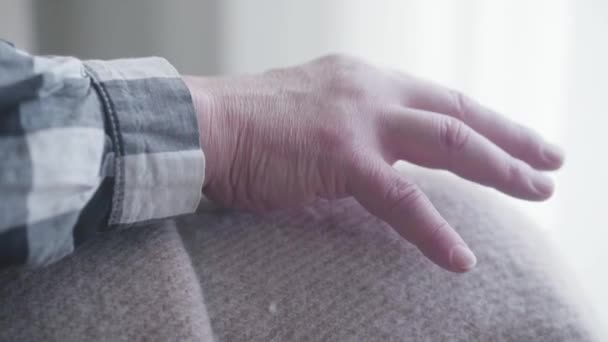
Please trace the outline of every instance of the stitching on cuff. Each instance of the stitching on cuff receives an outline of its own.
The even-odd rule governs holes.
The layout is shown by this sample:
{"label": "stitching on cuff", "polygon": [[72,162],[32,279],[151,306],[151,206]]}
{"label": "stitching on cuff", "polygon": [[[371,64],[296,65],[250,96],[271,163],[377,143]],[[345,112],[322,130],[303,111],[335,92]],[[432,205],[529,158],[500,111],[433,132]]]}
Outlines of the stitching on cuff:
{"label": "stitching on cuff", "polygon": [[91,79],[93,87],[97,92],[102,103],[103,107],[103,112],[111,130],[110,135],[112,142],[115,155],[114,164],[114,170],[115,184],[111,211],[108,223],[108,230],[114,228],[112,223],[118,222],[122,214],[122,210],[124,199],[125,177],[123,170],[124,145],[122,139],[118,117],[110,97],[102,82],[99,82],[95,75],[95,71],[85,65],[87,74]]}

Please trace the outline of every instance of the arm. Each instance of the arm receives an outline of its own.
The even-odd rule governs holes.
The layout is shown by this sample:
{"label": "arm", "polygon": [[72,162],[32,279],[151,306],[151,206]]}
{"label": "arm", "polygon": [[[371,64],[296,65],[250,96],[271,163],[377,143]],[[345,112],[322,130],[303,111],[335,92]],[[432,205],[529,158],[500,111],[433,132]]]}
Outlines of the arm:
{"label": "arm", "polygon": [[[449,270],[462,272],[471,269],[477,260],[461,237],[445,221],[413,181],[397,173],[390,165],[401,158],[426,167],[447,169],[463,177],[520,198],[543,201],[553,193],[553,181],[540,171],[560,168],[563,158],[561,152],[532,132],[509,121],[459,93],[406,75],[377,68],[346,56],[329,56],[300,66],[234,78],[183,77],[187,90],[175,71],[162,59],[111,62],[66,60],[41,59],[40,68],[25,68],[26,72],[3,83],[5,108],[18,108],[16,119],[3,119],[2,123],[44,123],[54,117],[49,99],[72,99],[70,104],[59,103],[56,108],[93,123],[89,130],[71,128],[76,120],[59,119],[60,133],[40,141],[31,138],[31,126],[20,127],[15,146],[2,141],[2,153],[15,155],[3,170],[1,185],[7,197],[2,211],[12,213],[1,220],[0,240],[5,244],[0,250],[19,262],[43,263],[69,253],[91,227],[114,227],[192,212],[198,204],[201,190],[218,204],[257,212],[304,205],[319,197],[331,199],[353,196],[369,211],[390,224],[405,239],[416,245],[429,259]],[[9,48],[9,63],[2,66],[10,73],[20,69],[10,63],[30,58]],[[67,212],[71,218],[38,230],[31,227],[47,219],[55,220]],[[23,119],[22,108],[31,103],[37,109],[29,119]],[[30,89],[24,96],[14,96],[21,89]],[[71,204],[68,211],[54,202]],[[42,131],[58,132],[46,125]]]}
{"label": "arm", "polygon": [[204,175],[204,157],[199,145],[197,121],[188,90],[174,68],[162,58],[104,61],[81,61],[76,58],[31,56],[0,41],[0,184],[0,266],[29,264],[35,266],[50,263],[72,252],[74,248],[100,231],[166,217],[193,212],[199,203]]}

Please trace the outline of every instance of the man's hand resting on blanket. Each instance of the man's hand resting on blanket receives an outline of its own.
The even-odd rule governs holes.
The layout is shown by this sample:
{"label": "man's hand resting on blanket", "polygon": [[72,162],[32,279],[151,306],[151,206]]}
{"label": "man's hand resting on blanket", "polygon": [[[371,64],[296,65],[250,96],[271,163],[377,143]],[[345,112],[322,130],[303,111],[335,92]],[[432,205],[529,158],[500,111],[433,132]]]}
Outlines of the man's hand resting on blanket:
{"label": "man's hand resting on blanket", "polygon": [[426,196],[414,183],[391,167],[396,160],[405,160],[422,166],[448,170],[466,179],[495,188],[507,194],[527,200],[544,200],[551,196],[554,186],[551,179],[540,171],[558,169],[563,161],[562,151],[543,141],[537,134],[499,115],[460,93],[399,72],[377,68],[351,57],[329,56],[295,67],[273,70],[257,75],[221,78],[183,77],[191,92],[199,120],[201,144],[206,158],[206,173],[203,192],[218,204],[258,212],[305,205],[317,198],[333,199],[352,196],[370,212],[388,223],[402,236],[415,245],[435,263],[451,271],[462,272],[473,268],[476,259],[460,236],[440,215]]}

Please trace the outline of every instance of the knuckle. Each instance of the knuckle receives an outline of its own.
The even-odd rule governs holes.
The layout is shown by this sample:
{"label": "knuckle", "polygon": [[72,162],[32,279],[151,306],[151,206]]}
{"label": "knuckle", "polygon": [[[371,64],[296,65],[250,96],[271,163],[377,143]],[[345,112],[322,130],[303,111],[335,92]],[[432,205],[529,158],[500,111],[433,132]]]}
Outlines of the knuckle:
{"label": "knuckle", "polygon": [[345,54],[339,53],[330,53],[332,54],[328,54],[321,58],[322,61],[332,64],[341,64],[344,60],[349,58]]}
{"label": "knuckle", "polygon": [[332,71],[328,84],[328,92],[338,98],[342,98],[351,101],[359,99],[363,97],[367,94],[366,88],[359,82],[357,80],[356,70],[345,68],[337,68]]}
{"label": "knuckle", "polygon": [[350,149],[354,145],[358,138],[358,132],[350,122],[349,113],[340,106],[334,106],[332,114],[327,116],[323,121],[319,123],[316,129],[314,130],[315,140],[319,142],[322,149],[327,152],[343,153]]}
{"label": "knuckle", "polygon": [[362,101],[368,97],[368,92],[366,88],[358,84],[354,81],[352,76],[339,75],[332,79],[331,89],[331,93],[335,94],[338,99],[343,99],[351,103],[358,103]]}
{"label": "knuckle", "polygon": [[347,150],[349,146],[351,146],[354,139],[354,133],[347,129],[339,129],[334,126],[324,126],[319,129],[317,135],[318,141],[322,142],[321,143],[321,147],[327,152],[331,152],[342,153]]}
{"label": "knuckle", "polygon": [[469,99],[462,93],[456,90],[449,90],[450,100],[451,102],[452,112],[451,114],[455,117],[465,122],[467,118],[468,104]]}
{"label": "knuckle", "polygon": [[386,204],[388,202],[391,207],[391,211],[397,211],[403,209],[401,208],[416,206],[420,202],[424,195],[420,189],[414,184],[410,182],[404,181],[400,181],[395,184],[389,188],[385,195]]}
{"label": "knuckle", "polygon": [[364,84],[366,83],[361,81],[367,73],[367,65],[358,59],[347,55],[339,54],[335,54],[322,57],[321,61],[323,72],[326,77],[325,92],[338,99],[345,99],[352,102],[358,102],[362,99],[365,99],[369,94],[369,87]]}
{"label": "knuckle", "polygon": [[337,65],[346,65],[350,64],[357,63],[357,59],[354,57],[350,55],[343,53],[333,53],[324,56],[320,58],[320,61],[334,66]]}
{"label": "knuckle", "polygon": [[460,120],[448,117],[441,117],[439,121],[439,140],[440,146],[449,152],[459,152],[466,146],[471,134],[471,129]]}

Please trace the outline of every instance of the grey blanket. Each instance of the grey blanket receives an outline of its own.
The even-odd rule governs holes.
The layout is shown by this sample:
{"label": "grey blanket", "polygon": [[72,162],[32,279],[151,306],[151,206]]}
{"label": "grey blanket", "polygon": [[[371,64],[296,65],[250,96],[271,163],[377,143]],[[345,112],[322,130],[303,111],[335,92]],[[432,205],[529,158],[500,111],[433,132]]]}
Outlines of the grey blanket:
{"label": "grey blanket", "polygon": [[533,225],[496,199],[500,195],[446,175],[411,169],[404,169],[416,178],[443,215],[453,224],[477,254],[479,262],[475,271],[462,275],[449,273],[431,264],[415,248],[399,239],[390,228],[364,211],[355,201],[349,199],[333,202],[320,201],[307,208],[261,216],[217,210],[152,226],[111,233],[82,247],[72,256],[45,269],[28,271],[8,270],[0,273],[0,340],[29,341],[89,341],[93,340],[212,341],[598,341],[591,315],[577,296],[576,286],[551,248]]}

